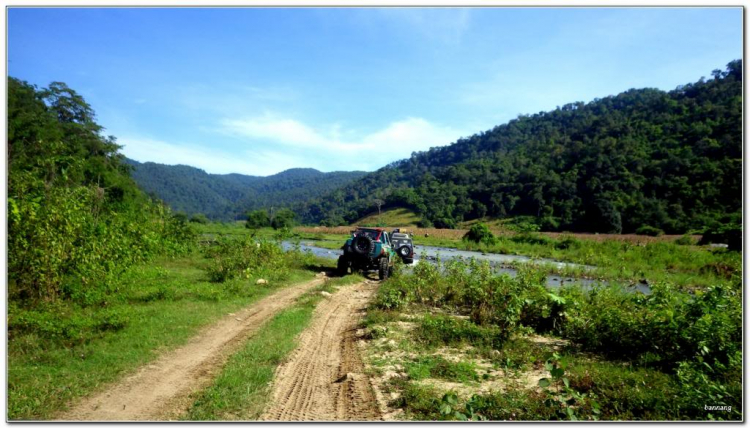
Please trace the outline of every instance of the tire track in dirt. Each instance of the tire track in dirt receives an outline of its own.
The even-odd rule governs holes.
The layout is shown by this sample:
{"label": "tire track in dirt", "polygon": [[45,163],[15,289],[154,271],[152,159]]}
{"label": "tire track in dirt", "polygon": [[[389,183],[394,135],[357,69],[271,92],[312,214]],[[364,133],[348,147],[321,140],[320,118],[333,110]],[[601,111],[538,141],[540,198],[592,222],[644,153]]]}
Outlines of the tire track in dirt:
{"label": "tire track in dirt", "polygon": [[117,421],[174,420],[192,404],[192,395],[208,385],[225,363],[229,356],[241,346],[248,337],[258,331],[261,326],[307,291],[323,283],[327,279],[322,277],[301,284],[284,288],[264,298],[202,330],[182,347],[169,352],[103,391],[84,399],[70,410],[60,415],[56,420]]}
{"label": "tire track in dirt", "polygon": [[344,287],[317,305],[311,325],[301,334],[298,347],[289,360],[277,369],[272,394],[272,401],[261,419],[266,420],[299,421],[358,421],[382,419],[358,349],[356,334],[357,326],[369,301],[377,287],[378,282],[366,281],[352,286]]}

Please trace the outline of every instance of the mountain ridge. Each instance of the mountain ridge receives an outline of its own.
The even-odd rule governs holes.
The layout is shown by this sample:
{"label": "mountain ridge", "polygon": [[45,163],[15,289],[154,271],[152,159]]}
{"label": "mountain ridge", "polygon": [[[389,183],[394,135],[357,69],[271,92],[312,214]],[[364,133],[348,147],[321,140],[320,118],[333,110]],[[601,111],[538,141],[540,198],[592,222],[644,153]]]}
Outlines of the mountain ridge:
{"label": "mountain ridge", "polygon": [[253,209],[286,207],[302,199],[306,200],[318,196],[333,187],[338,187],[366,174],[362,171],[344,171],[322,172],[312,168],[293,168],[267,176],[254,176],[237,173],[219,174],[209,173],[202,169],[188,165],[169,165],[153,162],[142,162],[126,158],[125,162],[130,165],[132,177],[146,193],[165,202],[174,210],[188,214],[202,213],[214,220],[228,220],[242,218],[246,212]]}

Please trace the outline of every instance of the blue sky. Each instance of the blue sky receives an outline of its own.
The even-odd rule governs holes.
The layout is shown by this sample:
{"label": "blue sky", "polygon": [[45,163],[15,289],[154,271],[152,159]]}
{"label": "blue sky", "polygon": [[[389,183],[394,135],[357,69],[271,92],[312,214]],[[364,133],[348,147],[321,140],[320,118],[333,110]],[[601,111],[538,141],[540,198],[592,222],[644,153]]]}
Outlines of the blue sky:
{"label": "blue sky", "polygon": [[8,74],[42,87],[61,80],[84,96],[96,111],[99,123],[123,145],[123,154],[139,161],[192,165],[213,173],[273,174],[292,167],[310,167],[322,170],[373,170],[433,146],[444,145],[504,123],[520,115],[547,111],[571,102],[593,100],[634,88],[654,87],[666,90],[694,81],[742,56],[742,8],[163,8],[10,8],[8,14]]}

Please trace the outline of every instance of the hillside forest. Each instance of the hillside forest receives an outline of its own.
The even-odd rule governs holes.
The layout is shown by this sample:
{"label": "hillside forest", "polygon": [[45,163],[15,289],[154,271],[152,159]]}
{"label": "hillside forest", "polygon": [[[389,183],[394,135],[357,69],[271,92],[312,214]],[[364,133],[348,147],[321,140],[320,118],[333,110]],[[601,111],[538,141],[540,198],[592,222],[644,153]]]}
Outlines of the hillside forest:
{"label": "hillside forest", "polygon": [[[742,62],[737,60],[728,64],[725,70],[714,70],[711,78],[680,86],[669,92],[656,89],[635,89],[586,103],[578,102],[565,105],[552,111],[520,116],[508,123],[457,141],[449,146],[432,148],[386,166],[322,197],[297,204],[295,210],[305,223],[319,223],[332,226],[348,224],[381,208],[403,207],[413,209],[422,217],[422,227],[454,228],[460,222],[484,217],[499,218],[530,216],[542,230],[611,233],[632,233],[643,227],[659,229],[672,234],[698,232],[709,226],[722,225],[739,228],[742,202]],[[380,208],[376,200],[385,201]]]}
{"label": "hillside forest", "polygon": [[246,213],[251,210],[262,209],[272,210],[290,206],[299,201],[304,201],[322,196],[331,189],[338,188],[367,174],[359,171],[323,173],[311,168],[294,168],[267,177],[251,176],[240,174],[210,174],[200,169],[184,165],[166,165],[150,162],[141,163],[127,158],[126,163],[132,166],[132,177],[145,192],[167,203],[173,210],[187,215],[204,214],[208,219],[228,221],[246,218]]}

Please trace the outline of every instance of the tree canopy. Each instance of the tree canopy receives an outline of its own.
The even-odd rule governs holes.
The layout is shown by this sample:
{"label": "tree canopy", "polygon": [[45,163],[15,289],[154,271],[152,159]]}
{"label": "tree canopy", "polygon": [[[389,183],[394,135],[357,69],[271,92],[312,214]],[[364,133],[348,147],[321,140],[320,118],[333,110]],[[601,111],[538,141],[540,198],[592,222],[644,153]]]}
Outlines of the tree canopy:
{"label": "tree canopy", "polygon": [[95,122],[95,113],[82,97],[63,83],[55,82],[42,89],[11,77],[8,81],[8,268],[9,294],[14,303],[71,298],[90,304],[106,293],[105,275],[158,254],[171,253],[184,250],[191,235],[184,223],[174,219],[166,207],[149,199],[129,176],[129,166],[124,163],[114,137],[102,135],[103,128]]}
{"label": "tree canopy", "polygon": [[304,222],[329,224],[346,224],[375,211],[372,195],[385,195],[383,208],[408,207],[422,215],[426,224],[451,228],[461,221],[485,217],[533,216],[544,229],[612,233],[631,233],[645,225],[676,234],[701,229],[718,217],[741,210],[742,139],[742,63],[738,60],[729,63],[725,71],[715,70],[710,79],[703,79],[668,92],[655,89],[635,89],[587,103],[578,102],[565,105],[552,111],[520,116],[508,123],[457,141],[449,146],[433,148],[384,167],[322,197],[294,206]]}

